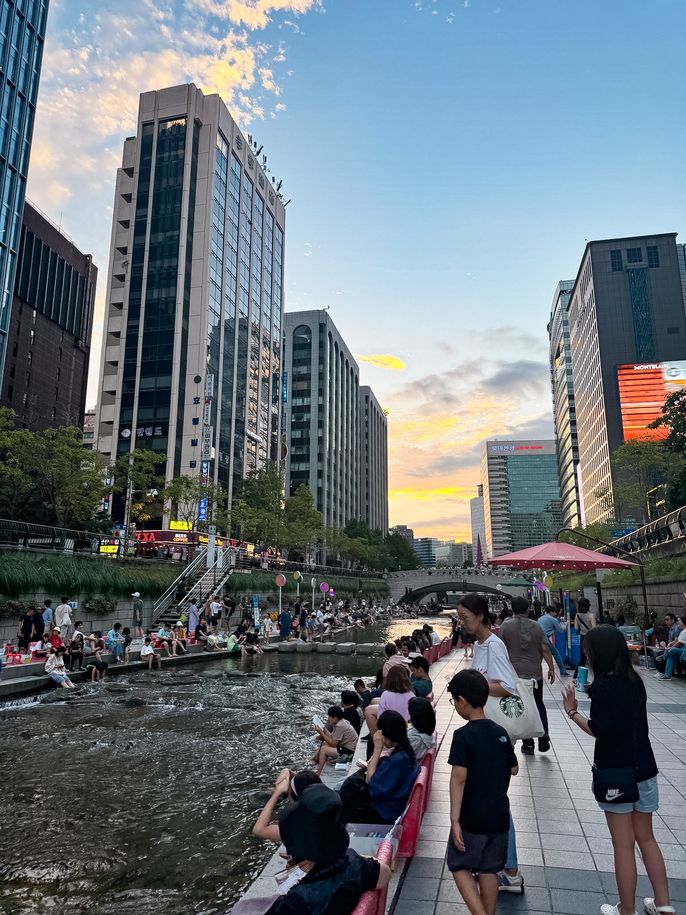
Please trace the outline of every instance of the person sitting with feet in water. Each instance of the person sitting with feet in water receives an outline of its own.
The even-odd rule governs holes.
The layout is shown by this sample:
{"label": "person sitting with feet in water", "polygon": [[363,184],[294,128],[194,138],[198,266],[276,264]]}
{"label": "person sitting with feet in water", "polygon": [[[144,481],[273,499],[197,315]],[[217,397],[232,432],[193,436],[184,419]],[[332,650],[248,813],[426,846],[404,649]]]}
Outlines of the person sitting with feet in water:
{"label": "person sitting with feet in water", "polygon": [[161,669],[161,655],[153,648],[151,639],[148,635],[144,640],[144,643],[140,651],[140,657],[141,663],[147,665],[147,669],[151,671],[154,662],[156,665],[158,670]]}
{"label": "person sitting with feet in water", "polygon": [[45,664],[45,673],[59,686],[63,688],[74,688],[74,684],[69,678],[67,674],[64,661],[64,657],[66,650],[63,646],[59,646],[48,658]]}

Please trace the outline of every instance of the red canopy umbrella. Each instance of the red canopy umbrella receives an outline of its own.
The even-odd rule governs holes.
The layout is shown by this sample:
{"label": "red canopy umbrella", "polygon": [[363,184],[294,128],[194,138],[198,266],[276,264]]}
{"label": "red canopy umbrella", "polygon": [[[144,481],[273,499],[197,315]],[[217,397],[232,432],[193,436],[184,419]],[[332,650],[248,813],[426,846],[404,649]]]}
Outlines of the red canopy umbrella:
{"label": "red canopy umbrella", "polygon": [[556,541],[541,544],[537,546],[507,554],[489,560],[490,565],[501,565],[524,569],[541,569],[548,570],[559,569],[588,571],[598,569],[613,569],[632,568],[636,565],[628,561],[579,547],[574,545]]}

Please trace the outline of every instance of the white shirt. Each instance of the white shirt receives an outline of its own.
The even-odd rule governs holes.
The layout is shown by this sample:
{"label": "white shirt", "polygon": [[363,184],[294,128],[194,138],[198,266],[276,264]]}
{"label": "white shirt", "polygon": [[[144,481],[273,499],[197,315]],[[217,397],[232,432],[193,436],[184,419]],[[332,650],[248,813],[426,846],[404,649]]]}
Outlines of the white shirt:
{"label": "white shirt", "polygon": [[154,654],[154,650],[152,645],[143,644],[140,650],[140,657],[143,658],[148,656]]}
{"label": "white shirt", "polygon": [[678,636],[678,642],[682,645],[686,646],[686,629],[682,629],[684,630],[681,630]]}
{"label": "white shirt", "polygon": [[513,694],[517,694],[516,673],[509,659],[506,646],[500,638],[493,634],[482,643],[475,642],[473,647],[474,651],[472,668],[482,673],[488,680],[499,681],[505,690]]}
{"label": "white shirt", "polygon": [[431,632],[430,636],[431,640],[431,645],[433,646],[438,645],[441,643],[441,639],[439,635],[434,631],[435,632]]}
{"label": "white shirt", "polygon": [[71,625],[71,620],[70,613],[71,609],[68,604],[59,604],[55,611],[55,624],[60,627]]}
{"label": "white shirt", "polygon": [[214,616],[218,615],[222,608],[221,604],[217,602],[212,602],[210,605],[211,614]]}

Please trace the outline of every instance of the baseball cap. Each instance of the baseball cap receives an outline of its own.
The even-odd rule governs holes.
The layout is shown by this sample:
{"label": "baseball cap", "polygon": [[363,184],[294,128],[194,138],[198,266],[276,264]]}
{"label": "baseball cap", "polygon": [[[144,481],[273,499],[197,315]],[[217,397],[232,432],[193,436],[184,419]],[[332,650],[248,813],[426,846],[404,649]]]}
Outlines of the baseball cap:
{"label": "baseball cap", "polygon": [[131,596],[136,597],[136,598],[140,597],[140,593],[136,591],[137,592],[133,592]]}

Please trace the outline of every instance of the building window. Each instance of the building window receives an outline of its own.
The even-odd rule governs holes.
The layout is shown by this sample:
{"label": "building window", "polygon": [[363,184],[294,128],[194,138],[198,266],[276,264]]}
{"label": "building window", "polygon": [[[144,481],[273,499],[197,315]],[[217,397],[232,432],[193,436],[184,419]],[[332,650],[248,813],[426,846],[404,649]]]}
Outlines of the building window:
{"label": "building window", "polygon": [[620,250],[611,250],[611,260],[612,272],[618,272],[623,270],[622,254]]}
{"label": "building window", "polygon": [[659,257],[659,253],[658,246],[647,246],[647,254],[648,266],[651,268],[659,268],[660,264]]}
{"label": "building window", "polygon": [[652,324],[652,312],[648,288],[647,268],[633,268],[627,270],[630,298],[632,309],[636,353],[638,361],[652,361],[655,357],[655,351]]}
{"label": "building window", "polygon": [[630,248],[626,250],[627,262],[631,264],[634,263],[641,263],[643,258],[642,257],[642,250],[639,246],[638,248]]}

